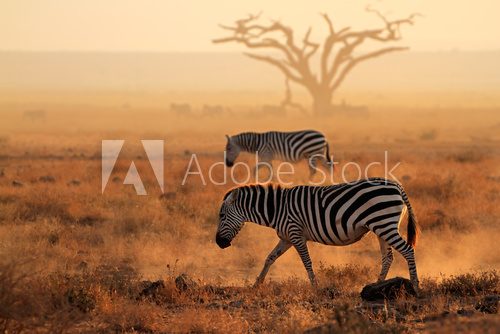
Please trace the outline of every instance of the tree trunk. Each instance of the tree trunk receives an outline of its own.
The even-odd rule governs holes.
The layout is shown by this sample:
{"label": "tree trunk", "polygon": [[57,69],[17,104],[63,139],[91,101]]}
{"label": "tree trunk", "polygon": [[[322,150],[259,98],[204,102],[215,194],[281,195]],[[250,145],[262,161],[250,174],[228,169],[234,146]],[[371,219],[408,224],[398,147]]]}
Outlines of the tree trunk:
{"label": "tree trunk", "polygon": [[332,99],[333,95],[330,91],[322,90],[318,90],[312,94],[313,100],[313,114],[316,116],[321,116],[328,115],[333,110]]}

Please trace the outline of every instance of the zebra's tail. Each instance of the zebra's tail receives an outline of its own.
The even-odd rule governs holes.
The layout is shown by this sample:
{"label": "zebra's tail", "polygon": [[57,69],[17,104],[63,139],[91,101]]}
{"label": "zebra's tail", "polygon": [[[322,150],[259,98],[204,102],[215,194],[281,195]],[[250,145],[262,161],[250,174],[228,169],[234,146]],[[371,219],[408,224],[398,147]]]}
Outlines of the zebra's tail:
{"label": "zebra's tail", "polygon": [[407,208],[408,212],[407,238],[407,242],[413,247],[415,247],[420,233],[420,230],[414,213],[408,197],[403,187],[399,184],[398,184],[403,200]]}

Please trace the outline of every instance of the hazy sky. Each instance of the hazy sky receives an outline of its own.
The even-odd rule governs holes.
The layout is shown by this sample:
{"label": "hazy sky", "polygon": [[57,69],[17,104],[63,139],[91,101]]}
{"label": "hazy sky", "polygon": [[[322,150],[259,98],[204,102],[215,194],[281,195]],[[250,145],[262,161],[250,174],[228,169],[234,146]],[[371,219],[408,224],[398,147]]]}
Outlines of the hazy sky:
{"label": "hazy sky", "polygon": [[217,23],[229,23],[247,14],[262,11],[265,19],[277,18],[303,32],[311,24],[317,37],[326,28],[318,12],[328,12],[338,27],[346,25],[361,28],[372,27],[379,23],[376,17],[364,11],[366,5],[371,4],[392,18],[399,18],[413,12],[422,12],[426,17],[419,18],[416,26],[404,28],[405,44],[416,50],[483,50],[500,49],[500,22],[498,15],[500,8],[500,0],[478,0],[472,1],[458,0],[380,0],[368,1],[346,0],[189,0],[182,1],[161,0],[0,0],[0,49],[5,50],[87,50],[120,51],[210,51],[241,50],[237,47],[211,45],[210,40],[225,33],[217,27]]}

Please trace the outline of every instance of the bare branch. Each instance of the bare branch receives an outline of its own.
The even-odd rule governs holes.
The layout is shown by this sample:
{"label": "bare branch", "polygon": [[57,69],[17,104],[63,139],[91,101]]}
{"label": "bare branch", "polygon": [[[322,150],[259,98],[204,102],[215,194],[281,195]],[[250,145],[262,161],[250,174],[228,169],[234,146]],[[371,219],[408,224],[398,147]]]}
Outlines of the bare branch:
{"label": "bare branch", "polygon": [[323,83],[331,81],[331,73],[332,71],[328,69],[329,62],[334,45],[336,43],[343,40],[341,37],[343,33],[344,33],[350,30],[350,27],[346,27],[342,29],[336,33],[333,27],[332,21],[326,13],[321,14],[327,23],[329,30],[329,34],[326,39],[324,43],[323,50],[321,57],[321,79]]}
{"label": "bare branch", "polygon": [[366,11],[375,13],[378,17],[382,19],[387,25],[388,23],[388,22],[384,15],[381,14],[380,11],[377,10],[370,7],[372,6],[368,5],[366,8]]}
{"label": "bare branch", "polygon": [[359,36],[354,42],[350,43],[344,40],[344,45],[337,53],[332,64],[331,69],[327,71],[326,76],[324,80],[327,85],[329,85],[335,76],[340,66],[346,61],[352,59],[352,54],[355,48],[364,42],[365,38],[364,36]]}
{"label": "bare branch", "polygon": [[[306,61],[317,51],[320,45],[317,43],[311,42],[309,38],[312,30],[312,28],[309,28],[303,40],[303,45],[302,52]],[[308,47],[312,49],[308,52],[306,51]]]}
{"label": "bare branch", "polygon": [[280,50],[285,55],[291,65],[297,63],[294,56],[286,46],[280,43],[273,39],[267,38],[260,41],[253,41],[253,38],[248,38],[232,36],[232,37],[221,38],[212,40],[212,42],[216,44],[220,43],[235,42],[244,44],[247,48],[274,48]]}
{"label": "bare branch", "polygon": [[316,43],[312,43],[309,39],[312,30],[311,26],[306,33],[303,40],[303,51],[307,46],[311,46],[315,47],[319,45]]}
{"label": "bare branch", "polygon": [[[309,58],[315,54],[320,45],[311,41],[310,36],[311,30],[308,31],[302,41],[302,46],[300,47],[295,43],[293,30],[289,27],[284,25],[278,21],[271,22],[271,24],[263,25],[254,23],[258,16],[251,15],[243,20],[236,21],[236,26],[221,26],[223,29],[231,32],[232,36],[222,38],[214,39],[212,43],[224,43],[233,42],[240,43],[249,48],[262,48],[275,49],[281,52],[285,57],[287,61],[256,55],[252,55],[253,58],[270,63],[280,68],[286,75],[291,74],[290,68],[294,70],[299,74],[289,78],[304,85],[306,81],[310,81],[314,77],[309,68]],[[282,41],[279,40],[275,33],[282,33]]]}
{"label": "bare branch", "polygon": [[[375,13],[383,21],[385,26],[383,28],[363,31],[351,31],[350,28],[345,28],[334,34],[327,37],[325,41],[321,62],[322,81],[329,84],[335,77],[340,66],[350,59],[350,56],[358,46],[368,39],[375,40],[381,42],[397,41],[401,39],[400,27],[403,23],[412,25],[414,18],[420,14],[413,14],[405,19],[390,21],[382,14],[378,11],[371,8],[367,7],[366,11]],[[331,68],[328,69],[330,54],[335,43],[343,43],[344,47],[339,50],[331,64]]]}
{"label": "bare branch", "polygon": [[323,13],[322,15],[328,25],[329,35],[326,39],[324,43],[323,50],[320,63],[321,69],[321,80],[324,82],[327,76],[328,70],[328,63],[332,49],[336,39],[335,31],[331,20],[327,14]]}
{"label": "bare branch", "polygon": [[[385,29],[373,30],[371,31],[370,36],[371,38],[382,41],[397,40],[401,39],[400,26],[404,24],[414,25],[414,19],[418,16],[422,15],[418,13],[413,13],[407,18],[398,20],[390,21],[379,11],[375,9],[371,8],[371,6],[367,6],[366,11],[374,13],[383,21],[385,25]],[[382,36],[385,31],[387,34],[386,36]]]}
{"label": "bare branch", "polygon": [[328,15],[329,14],[323,13],[322,16],[325,20],[326,21],[328,26],[330,36],[335,34],[333,25],[331,20]]}

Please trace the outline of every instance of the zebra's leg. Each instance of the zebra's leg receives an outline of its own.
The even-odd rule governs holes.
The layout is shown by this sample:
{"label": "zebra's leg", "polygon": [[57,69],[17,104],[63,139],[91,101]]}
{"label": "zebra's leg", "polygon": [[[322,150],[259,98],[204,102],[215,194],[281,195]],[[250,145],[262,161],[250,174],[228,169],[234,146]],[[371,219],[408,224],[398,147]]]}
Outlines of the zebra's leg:
{"label": "zebra's leg", "polygon": [[382,266],[380,274],[378,280],[379,282],[385,280],[391,265],[393,261],[393,256],[392,247],[389,246],[383,239],[379,238],[380,248],[381,253],[382,257]]}
{"label": "zebra's leg", "polygon": [[264,280],[271,266],[276,260],[278,258],[283,254],[290,248],[292,244],[286,240],[280,239],[280,240],[276,246],[271,252],[266,259],[265,264],[261,272],[257,278],[254,287],[256,287],[261,284]]}
{"label": "zebra's leg", "polygon": [[295,248],[299,254],[300,257],[308,274],[309,279],[312,285],[316,288],[317,284],[315,276],[312,265],[312,262],[310,258],[306,242],[306,240],[302,238],[296,240],[292,240],[292,243]]}
{"label": "zebra's leg", "polygon": [[390,246],[400,253],[404,257],[408,264],[409,269],[410,279],[415,288],[418,289],[419,282],[417,272],[414,251],[413,247],[404,240],[399,233],[398,228],[398,223],[396,222],[391,226],[384,229],[377,229],[372,226],[370,228],[378,237],[382,239]]}

